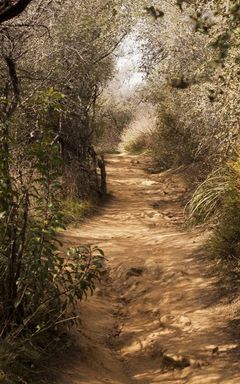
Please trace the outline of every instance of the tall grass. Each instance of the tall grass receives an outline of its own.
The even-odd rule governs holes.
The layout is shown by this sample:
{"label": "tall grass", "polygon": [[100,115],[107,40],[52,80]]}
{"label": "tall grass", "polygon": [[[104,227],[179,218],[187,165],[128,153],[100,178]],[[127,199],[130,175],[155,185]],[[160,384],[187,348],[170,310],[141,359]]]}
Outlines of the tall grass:
{"label": "tall grass", "polygon": [[223,204],[224,198],[228,192],[231,188],[231,182],[232,178],[231,174],[227,168],[219,168],[211,173],[204,182],[201,183],[194,192],[190,201],[186,207],[186,211],[188,218],[189,223],[196,224],[204,223],[205,222],[215,215],[218,214]]}
{"label": "tall grass", "polygon": [[198,186],[186,208],[188,215],[188,219],[191,224],[197,224],[205,222],[211,218],[216,217],[215,225],[206,244],[207,253],[215,262],[215,267],[218,267],[221,272],[227,273],[232,284],[232,276],[239,278],[240,274],[240,160],[229,163],[224,167],[220,168],[211,173],[205,181]]}
{"label": "tall grass", "polygon": [[80,221],[84,218],[88,216],[92,213],[94,212],[94,206],[93,202],[85,200],[80,201],[82,200],[65,199],[62,203],[62,209],[64,217],[64,220],[65,224],[69,224],[76,223]]}
{"label": "tall grass", "polygon": [[239,280],[240,272],[240,194],[238,189],[233,189],[227,193],[221,212],[221,215],[218,224],[211,235],[207,245],[209,255],[214,258],[217,266],[220,267],[221,272],[225,272],[225,276],[237,277]]}

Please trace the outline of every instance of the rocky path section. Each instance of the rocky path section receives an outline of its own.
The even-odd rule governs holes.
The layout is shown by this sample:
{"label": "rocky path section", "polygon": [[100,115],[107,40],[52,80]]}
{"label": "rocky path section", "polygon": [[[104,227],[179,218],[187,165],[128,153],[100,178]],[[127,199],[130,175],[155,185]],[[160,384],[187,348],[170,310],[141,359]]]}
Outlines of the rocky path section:
{"label": "rocky path section", "polygon": [[59,373],[57,384],[151,384],[160,383],[171,384],[240,384],[239,356],[239,311],[240,305],[237,300],[230,303],[228,298],[223,296],[216,286],[216,279],[208,274],[209,266],[200,249],[205,234],[182,230],[183,210],[181,204],[188,188],[181,170],[154,175],[147,174],[142,168],[146,160],[139,157],[116,155],[108,158],[109,183],[113,198],[100,214],[85,223],[80,228],[68,230],[63,236],[65,243],[73,245],[86,242],[96,244],[103,248],[107,256],[110,276],[97,291],[94,296],[80,306],[82,325],[75,331],[76,347],[63,361],[59,361],[55,368]]}

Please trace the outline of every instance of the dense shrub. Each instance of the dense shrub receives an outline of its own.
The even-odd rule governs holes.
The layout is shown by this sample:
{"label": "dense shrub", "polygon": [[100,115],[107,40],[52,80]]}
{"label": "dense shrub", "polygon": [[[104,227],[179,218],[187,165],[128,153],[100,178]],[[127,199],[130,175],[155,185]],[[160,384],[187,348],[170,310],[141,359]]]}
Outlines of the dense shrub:
{"label": "dense shrub", "polygon": [[55,92],[51,92],[51,97],[34,104],[35,114],[38,129],[35,133],[34,139],[24,134],[13,126],[11,119],[2,122],[0,126],[0,285],[0,334],[1,340],[0,349],[7,345],[6,355],[0,356],[0,368],[3,372],[3,376],[8,375],[9,367],[8,362],[13,362],[17,366],[19,362],[19,353],[24,355],[23,351],[40,336],[55,331],[64,324],[72,324],[79,319],[76,309],[78,302],[89,294],[93,293],[96,281],[100,279],[104,270],[104,258],[102,250],[89,246],[83,246],[72,249],[65,253],[60,251],[58,229],[64,226],[63,214],[61,210],[61,202],[63,191],[61,180],[62,160],[55,134],[52,131],[50,123],[45,123],[50,109],[56,113],[61,113],[57,96]]}
{"label": "dense shrub", "polygon": [[[67,303],[75,298],[80,298],[87,289],[92,287],[92,279],[99,276],[100,271],[97,267],[102,258],[101,253],[96,254],[97,250],[89,247],[77,249],[66,257],[58,252],[58,241],[57,232],[58,228],[63,226],[63,216],[60,208],[61,204],[62,187],[60,182],[61,160],[58,148],[49,132],[46,128],[41,140],[32,142],[24,151],[16,149],[14,138],[12,137],[7,153],[2,146],[0,150],[0,172],[1,176],[0,191],[1,198],[0,207],[0,278],[0,312],[1,332],[2,336],[16,328],[30,329],[32,333],[54,326],[59,321],[66,317]],[[88,274],[93,262],[96,274]],[[3,140],[6,140],[6,130],[3,129]],[[21,171],[23,162],[25,163],[25,171]]]}
{"label": "dense shrub", "polygon": [[134,120],[123,133],[121,147],[128,152],[133,153],[138,153],[146,151],[153,156],[156,161],[160,164],[163,169],[183,164],[188,164],[194,161],[197,148],[197,144],[192,136],[190,131],[186,130],[179,117],[176,110],[167,109],[164,105],[160,104],[157,108],[150,108],[147,104],[143,110],[145,115],[144,117],[142,111],[137,113]]}
{"label": "dense shrub", "polygon": [[179,118],[170,112],[165,112],[160,110],[158,114],[157,121],[157,125],[155,131],[154,138],[152,141],[152,152],[154,157],[164,168],[168,168],[172,166],[175,166],[183,164],[189,164],[195,160],[195,154],[196,144],[191,136],[190,132],[186,131],[183,126]]}

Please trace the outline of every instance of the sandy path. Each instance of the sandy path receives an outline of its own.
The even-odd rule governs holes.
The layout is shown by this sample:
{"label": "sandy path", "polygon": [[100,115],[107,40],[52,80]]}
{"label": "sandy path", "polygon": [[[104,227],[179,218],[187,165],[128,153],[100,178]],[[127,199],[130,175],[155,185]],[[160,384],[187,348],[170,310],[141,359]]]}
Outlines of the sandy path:
{"label": "sandy path", "polygon": [[240,383],[239,350],[239,301],[230,303],[228,298],[223,296],[216,287],[215,278],[207,274],[208,266],[204,256],[198,251],[204,236],[194,232],[188,232],[181,229],[182,211],[180,203],[187,187],[180,173],[165,172],[159,175],[148,175],[141,169],[142,159],[138,157],[115,155],[108,158],[109,186],[115,197],[102,211],[100,215],[92,218],[78,229],[70,229],[63,235],[65,242],[73,245],[88,241],[98,245],[105,250],[110,270],[110,279],[99,288],[94,296],[80,306],[82,325],[74,334],[77,346],[56,368],[61,373],[57,384],[131,384],[135,383],[194,384]]}

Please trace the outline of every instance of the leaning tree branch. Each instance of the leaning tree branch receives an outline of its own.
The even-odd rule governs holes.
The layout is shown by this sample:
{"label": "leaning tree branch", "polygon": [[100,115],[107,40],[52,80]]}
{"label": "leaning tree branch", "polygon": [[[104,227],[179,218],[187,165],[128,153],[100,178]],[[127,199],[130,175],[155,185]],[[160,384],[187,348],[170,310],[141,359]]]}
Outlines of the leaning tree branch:
{"label": "leaning tree branch", "polygon": [[21,14],[26,8],[33,0],[19,0],[15,3],[5,8],[1,11],[0,12],[0,23],[7,21]]}
{"label": "leaning tree branch", "polygon": [[127,32],[124,32],[122,36],[120,38],[109,51],[105,53],[93,62],[94,65],[98,63],[106,58],[112,54],[118,47],[127,35]]}

